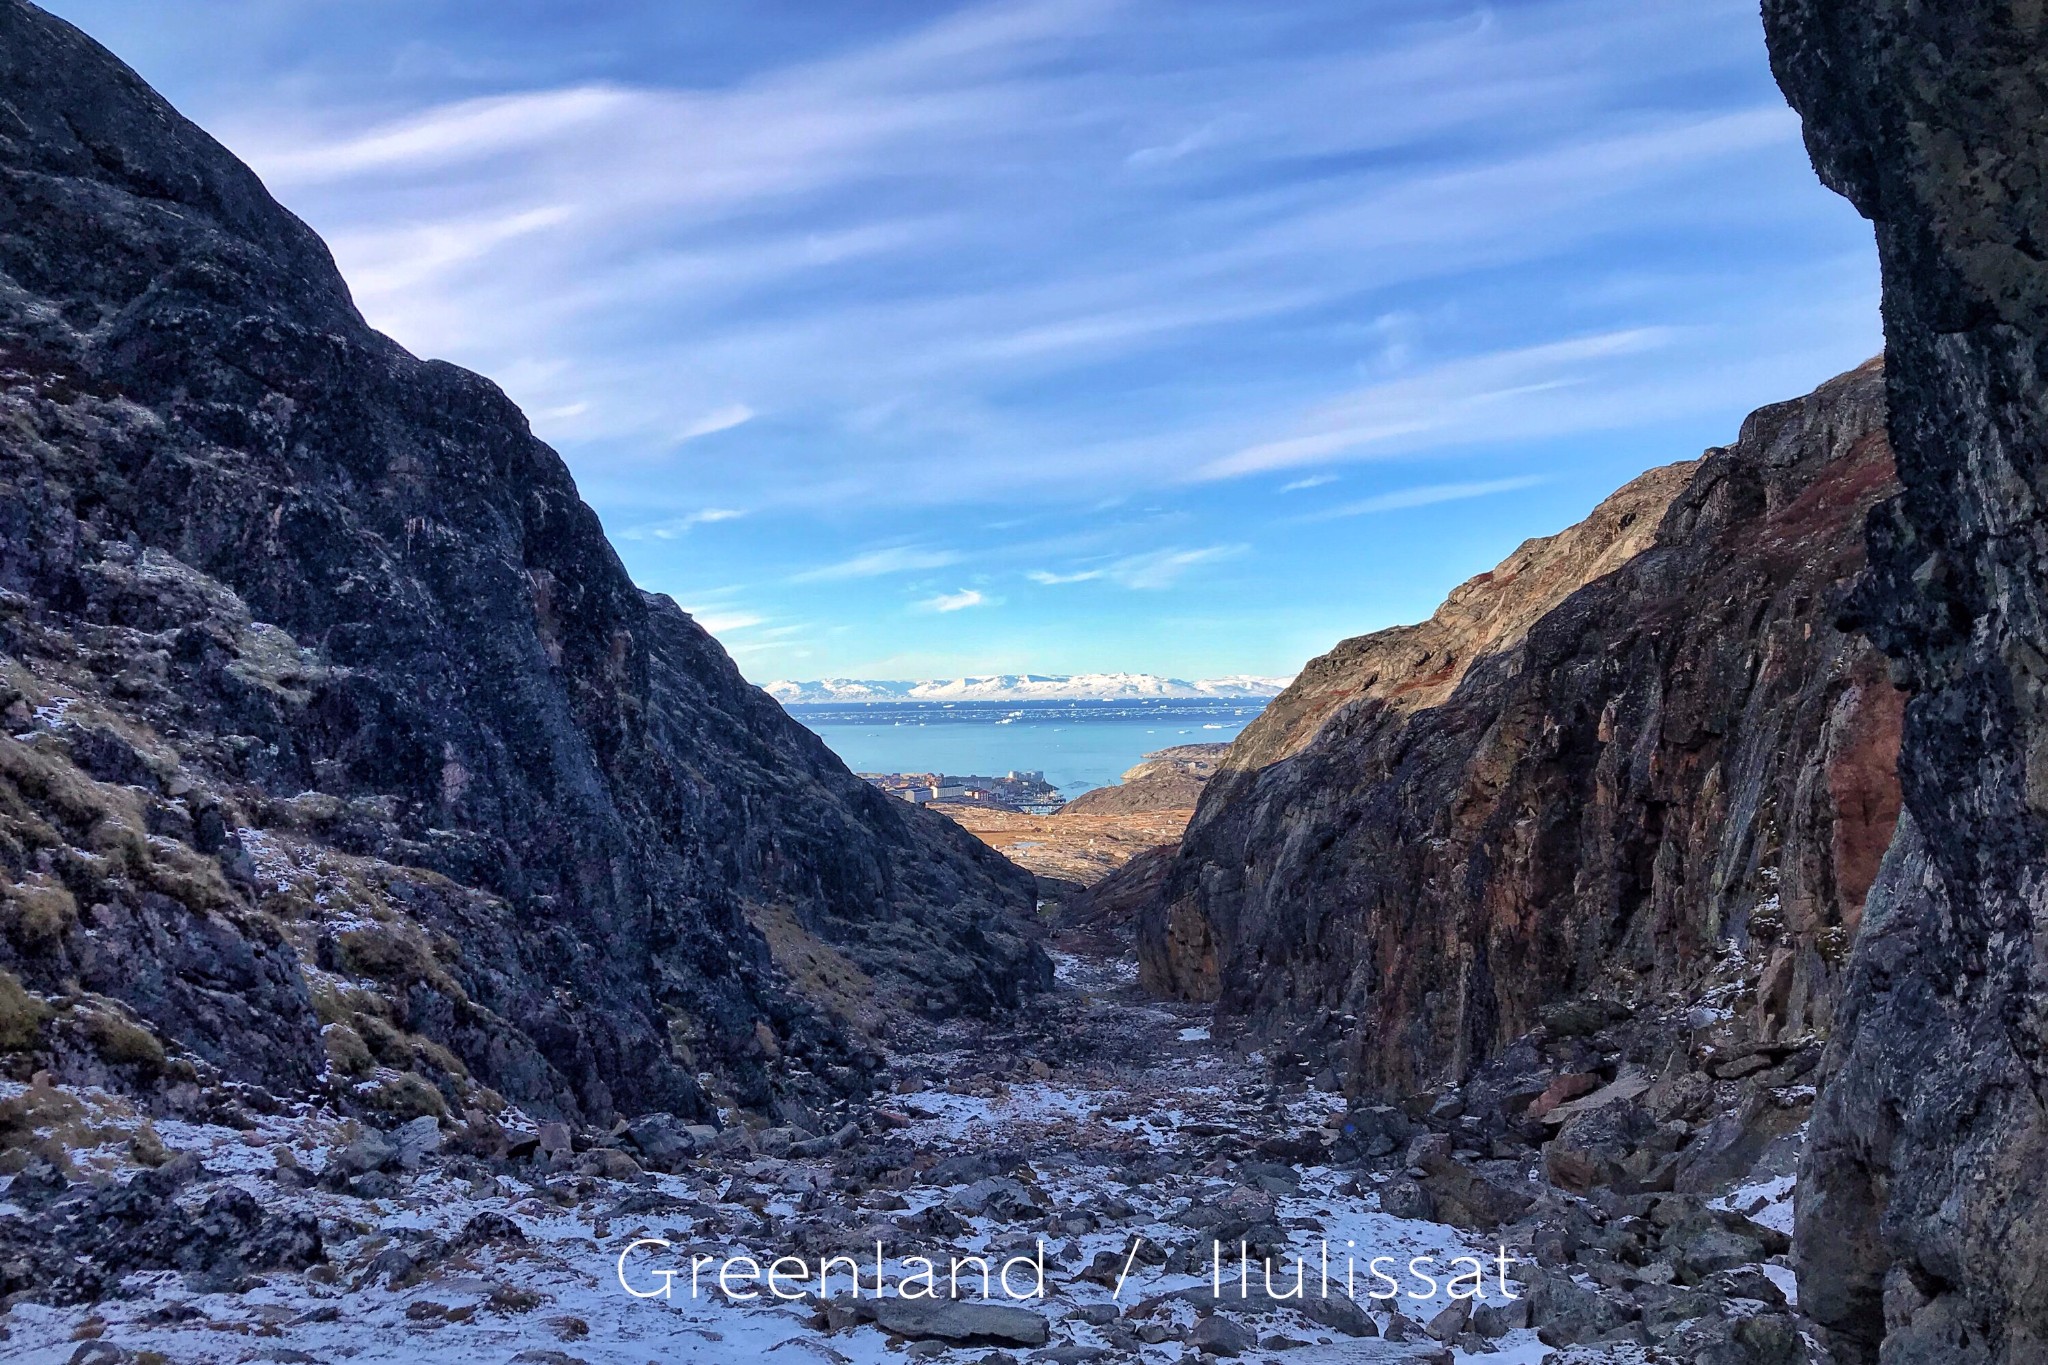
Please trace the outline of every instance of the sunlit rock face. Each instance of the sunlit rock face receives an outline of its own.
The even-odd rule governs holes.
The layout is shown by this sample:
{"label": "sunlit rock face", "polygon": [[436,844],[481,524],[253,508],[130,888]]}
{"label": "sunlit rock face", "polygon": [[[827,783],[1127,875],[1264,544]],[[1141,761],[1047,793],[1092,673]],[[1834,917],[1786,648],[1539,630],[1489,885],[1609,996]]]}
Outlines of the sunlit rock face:
{"label": "sunlit rock face", "polygon": [[2048,35],[2041,6],[1995,0],[1767,0],[1764,10],[1775,73],[1800,115],[1817,171],[1874,223],[1883,274],[1890,428],[1904,491],[1871,523],[1871,579],[1855,610],[1910,689],[1901,762],[1907,813],[1868,904],[1800,1188],[1802,1305],[1831,1330],[1842,1361],[2015,1362],[2048,1359],[2048,1136],[2041,1103],[2048,1085],[2048,976],[2041,935],[2048,891],[2048,507],[2048,269],[2041,236],[2048,219]]}
{"label": "sunlit rock face", "polygon": [[[1144,980],[1162,993],[1217,1001],[1223,1016],[1293,1040],[1357,1095],[1398,1096],[1463,1078],[1542,1022],[1547,1006],[1591,995],[1638,1005],[1702,999],[1734,1012],[1730,1041],[1759,1045],[1829,1030],[1843,965],[1900,806],[1894,770],[1902,702],[1877,651],[1835,621],[1864,560],[1863,521],[1894,486],[1879,366],[1872,364],[1749,417],[1734,445],[1643,475],[1566,533],[1526,544],[1494,571],[1459,588],[1433,620],[1348,641],[1312,665],[1235,744],[1140,917]],[[1675,1043],[1642,1039],[1653,1072]]]}
{"label": "sunlit rock face", "polygon": [[9,736],[0,742],[0,1045],[65,1077],[162,1086],[223,1077],[287,1092],[339,1087],[373,1105],[424,1113],[504,1096],[545,1114],[707,1113],[706,1080],[739,1103],[802,1106],[859,1088],[875,1059],[850,1024],[999,1007],[1050,983],[1049,961],[1021,930],[1032,881],[948,822],[872,791],[739,675],[715,641],[669,600],[636,590],[561,462],[492,383],[451,365],[418,359],[362,323],[324,246],[238,162],[87,37],[20,0],[0,6],[0,678]]}

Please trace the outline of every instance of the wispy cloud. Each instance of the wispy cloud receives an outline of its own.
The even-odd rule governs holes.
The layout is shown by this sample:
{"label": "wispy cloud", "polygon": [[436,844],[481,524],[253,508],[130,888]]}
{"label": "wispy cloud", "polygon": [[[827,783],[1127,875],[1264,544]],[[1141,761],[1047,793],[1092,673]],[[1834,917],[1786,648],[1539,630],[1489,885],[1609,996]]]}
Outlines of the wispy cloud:
{"label": "wispy cloud", "polygon": [[868,578],[947,567],[960,562],[965,557],[956,551],[906,546],[897,546],[868,551],[838,562],[802,572],[793,576],[791,581],[799,583]]}
{"label": "wispy cloud", "polygon": [[710,507],[658,522],[628,527],[618,532],[618,538],[625,540],[673,540],[682,537],[698,526],[734,520],[744,515],[739,509]]}
{"label": "wispy cloud", "polygon": [[1186,574],[1197,567],[1240,555],[1249,549],[1248,545],[1240,543],[1216,545],[1191,549],[1165,549],[1125,557],[1110,565],[1105,571],[1110,579],[1127,588],[1142,590],[1158,590],[1172,587]]}
{"label": "wispy cloud", "polygon": [[354,134],[258,147],[254,153],[273,189],[329,182],[376,172],[420,172],[478,158],[558,142],[563,136],[611,120],[634,103],[633,94],[601,85],[529,92],[451,103]]}
{"label": "wispy cloud", "polygon": [[1562,416],[1566,427],[1599,422],[1583,405],[1554,402],[1556,392],[1583,385],[1590,366],[1669,345],[1673,332],[1664,328],[1633,328],[1456,360],[1410,376],[1363,387],[1306,415],[1297,434],[1248,446],[1204,466],[1199,475],[1212,479],[1370,455],[1389,445],[1441,444],[1482,435],[1498,440],[1504,430],[1523,432],[1554,426]]}
{"label": "wispy cloud", "polygon": [[972,589],[965,589],[952,593],[936,595],[920,602],[917,606],[922,610],[940,613],[952,613],[969,608],[991,604],[991,600],[980,591]]}
{"label": "wispy cloud", "polygon": [[[1319,439],[1394,449],[1437,431],[1425,416],[1261,437],[1333,395],[1288,336],[1319,345],[1320,311],[1424,280],[1445,281],[1557,255],[1587,235],[1641,232],[1664,216],[1755,213],[1710,171],[1765,154],[1797,162],[1797,124],[1782,107],[1678,98],[1688,75],[1754,61],[1753,19],[1733,0],[1685,8],[1546,0],[1477,23],[1423,6],[1397,20],[1296,0],[1254,17],[1215,5],[1179,13],[1168,31],[1149,0],[1027,0],[968,5],[875,39],[848,21],[844,44],[685,87],[659,65],[391,114],[265,112],[230,123],[230,141],[329,236],[368,316],[412,346],[479,365],[538,411],[587,405],[564,433],[622,485],[659,478],[689,440],[769,409],[809,454],[748,432],[761,457],[715,471],[719,495],[757,506],[942,503],[1001,493],[1050,498],[1157,486],[1203,449],[1315,460]],[[1118,412],[1106,395],[1130,391],[1115,366],[1142,366],[1160,402]],[[1460,350],[1419,320],[1387,356]],[[1022,379],[1058,377],[1059,404],[1021,404],[1005,396]]]}
{"label": "wispy cloud", "polygon": [[1326,509],[1300,518],[1304,522],[1323,521],[1390,511],[1417,508],[1441,503],[1479,498],[1532,487],[1545,482],[1544,477],[1531,475],[1490,480],[1432,484],[1396,490]]}
{"label": "wispy cloud", "polygon": [[753,409],[744,404],[731,404],[716,409],[686,426],[677,437],[678,443],[690,441],[700,437],[734,429],[748,422],[756,415]]}
{"label": "wispy cloud", "polygon": [[762,624],[766,618],[758,614],[745,612],[701,615],[695,618],[704,629],[716,636]]}
{"label": "wispy cloud", "polygon": [[[161,49],[137,54],[329,241],[365,316],[411,349],[480,369],[530,412],[612,528],[637,578],[704,603],[744,652],[841,672],[886,650],[932,673],[1042,666],[1071,648],[1066,667],[1129,667],[1142,647],[1193,652],[1256,639],[1276,654],[1158,668],[1276,672],[1398,602],[1429,603],[1443,558],[1403,538],[1430,518],[1383,518],[1368,548],[1340,520],[1541,472],[1558,497],[1471,504],[1476,543],[1556,530],[1545,518],[1630,462],[1677,458],[1728,435],[1742,411],[1859,361],[1878,342],[1867,228],[1812,180],[1793,118],[1771,86],[1750,0],[1525,0],[1515,5],[1337,0],[954,0],[932,7],[814,6],[787,26],[748,10],[621,0],[503,30],[475,6],[427,6],[380,19],[363,7],[273,3],[265,25],[236,25],[200,0],[60,0],[218,46],[175,72]],[[1385,467],[1321,494],[1342,468],[1398,458],[1416,488],[1388,490]],[[1347,576],[1315,595],[1297,584],[1341,555]],[[983,610],[904,610],[975,590]],[[1140,623],[1115,587],[1152,593]],[[740,508],[738,534],[705,529]]]}

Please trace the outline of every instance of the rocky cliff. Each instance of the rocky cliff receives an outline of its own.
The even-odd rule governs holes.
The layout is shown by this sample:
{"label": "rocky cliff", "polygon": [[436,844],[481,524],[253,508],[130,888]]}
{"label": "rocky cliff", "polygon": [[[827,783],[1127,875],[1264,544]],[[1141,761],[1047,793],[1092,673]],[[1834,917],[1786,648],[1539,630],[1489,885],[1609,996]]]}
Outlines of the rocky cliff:
{"label": "rocky cliff", "polygon": [[2048,901],[2048,265],[2048,30],[2041,5],[1993,0],[1765,0],[1774,70],[1800,114],[1818,173],[1874,223],[1882,268],[1890,424],[1903,490],[1871,523],[1871,578],[1855,609],[1910,691],[1901,757],[1906,813],[1867,906],[1800,1183],[1801,1305],[1831,1330],[1837,1359],[1898,1364],[2041,1361],[2048,1352],[2048,966],[2042,931]]}
{"label": "rocky cliff", "polygon": [[1789,1043],[1830,1025],[1841,966],[1899,807],[1893,767],[1901,703],[1875,650],[1833,623],[1845,591],[1862,566],[1864,516],[1893,487],[1879,368],[1873,364],[1748,418],[1735,445],[1640,477],[1567,533],[1525,545],[1493,572],[1460,587],[1431,621],[1345,642],[1309,668],[1234,745],[1169,866],[1127,873],[1159,879],[1140,919],[1141,973],[1155,991],[1218,1002],[1220,1015],[1298,1040],[1309,1061],[1356,1094],[1402,1094],[1469,1075],[1544,1020],[1546,1007],[1590,995],[1621,1006],[1697,1000],[1719,986],[1708,1014],[1734,1012],[1733,1040]]}
{"label": "rocky cliff", "polygon": [[873,1058],[852,1020],[997,1007],[1050,982],[1048,961],[1021,929],[1032,881],[948,821],[873,792],[740,676],[712,638],[668,599],[636,590],[561,463],[499,390],[471,372],[414,357],[363,323],[323,245],[242,166],[101,47],[22,0],[0,0],[0,704],[0,1042],[10,1069],[187,1094],[218,1080],[289,1092],[329,1089],[402,1114],[511,1099],[541,1113],[707,1112],[701,1081],[739,1102],[795,1108],[858,1087]]}

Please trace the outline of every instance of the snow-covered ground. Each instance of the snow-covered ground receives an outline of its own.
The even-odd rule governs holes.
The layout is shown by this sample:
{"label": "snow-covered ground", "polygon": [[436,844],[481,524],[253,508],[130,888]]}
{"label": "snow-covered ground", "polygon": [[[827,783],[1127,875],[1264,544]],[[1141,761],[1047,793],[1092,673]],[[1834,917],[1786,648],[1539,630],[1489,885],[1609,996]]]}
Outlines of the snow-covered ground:
{"label": "snow-covered ground", "polygon": [[[151,1128],[168,1151],[197,1155],[207,1172],[180,1196],[193,1209],[231,1183],[275,1210],[317,1217],[330,1262],[307,1271],[269,1273],[230,1287],[189,1283],[174,1270],[130,1275],[122,1297],[87,1306],[15,1305],[0,1361],[69,1362],[92,1341],[104,1360],[438,1362],[525,1360],[543,1365],[763,1361],[879,1362],[902,1359],[901,1347],[872,1324],[822,1331],[815,1303],[728,1300],[706,1276],[694,1298],[681,1277],[671,1298],[635,1298],[619,1283],[619,1255],[638,1238],[663,1238],[672,1248],[643,1247],[628,1267],[636,1288],[657,1283],[640,1272],[702,1255],[786,1255],[807,1213],[834,1202],[863,1217],[903,1219],[960,1199],[978,1177],[900,1180],[859,1188],[829,1156],[798,1160],[738,1152],[616,1181],[431,1156],[384,1198],[361,1199],[279,1171],[282,1165],[316,1176],[359,1128],[329,1113],[256,1116],[250,1129],[156,1119]],[[1134,1245],[1188,1242],[1187,1210],[1245,1188],[1234,1161],[1181,1162],[1145,1179],[1117,1178],[1134,1155],[1167,1154],[1261,1120],[1249,1063],[1224,1052],[1180,1014],[1148,1010],[1146,1023],[1162,1042],[1148,1068],[1022,1082],[976,1083],[971,1055],[931,1059],[955,1079],[892,1097],[901,1127],[882,1135],[930,1160],[1002,1150],[1027,1154],[1006,1173],[1040,1213],[1057,1217],[1099,1208],[1111,1193],[1129,1212],[1046,1232],[1047,1218],[961,1210],[962,1229],[940,1239],[953,1254],[1015,1253],[1045,1239],[1048,1295],[1019,1304],[1051,1318],[1051,1347],[1091,1348],[1114,1343],[1092,1319],[1140,1311],[1143,1322],[1185,1329],[1194,1308],[1159,1297],[1211,1283],[1210,1268],[1172,1274],[1131,1254]],[[1308,1165],[1272,1203],[1315,1289],[1327,1253],[1341,1288],[1345,1255],[1357,1256],[1359,1303],[1385,1321],[1362,1266],[1372,1258],[1495,1258],[1496,1249],[1437,1224],[1389,1217],[1348,1172]],[[129,1140],[142,1123],[117,1096],[90,1093],[97,1143],[73,1153],[82,1174],[104,1180],[130,1175]],[[1286,1312],[1256,1325],[1297,1341],[1283,1359],[1308,1365],[1356,1358],[1350,1339]],[[523,1237],[450,1254],[434,1253],[483,1214],[508,1218]],[[1282,1109],[1282,1126],[1312,1126],[1327,1120],[1337,1097],[1307,1093]],[[1424,1320],[1448,1302],[1441,1278],[1431,1294],[1405,1275],[1401,1312]],[[1078,1278],[1103,1252],[1131,1265],[1120,1286]],[[1188,1348],[1171,1338],[1117,1358],[1179,1362]],[[1490,1361],[1536,1360],[1534,1339],[1520,1331]],[[393,1248],[420,1252],[414,1275],[393,1278]],[[899,1234],[887,1262],[919,1252],[919,1239]],[[989,1346],[948,1348],[944,1359],[981,1360]],[[1284,1292],[1294,1271],[1284,1262],[1275,1287]],[[1482,1293],[1498,1302],[1501,1287],[1488,1277]],[[1222,1278],[1231,1293],[1235,1259]]]}

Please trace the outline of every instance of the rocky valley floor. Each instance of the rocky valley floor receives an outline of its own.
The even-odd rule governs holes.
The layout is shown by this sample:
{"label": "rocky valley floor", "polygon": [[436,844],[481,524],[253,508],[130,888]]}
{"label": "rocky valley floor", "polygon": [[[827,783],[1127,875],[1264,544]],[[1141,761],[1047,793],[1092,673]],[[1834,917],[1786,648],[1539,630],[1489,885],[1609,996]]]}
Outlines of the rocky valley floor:
{"label": "rocky valley floor", "polygon": [[[0,1360],[21,1362],[478,1361],[636,1365],[653,1361],[1253,1361],[1772,1362],[1806,1359],[1796,1318],[1785,1308],[1789,1181],[1778,1179],[1716,1199],[1696,1195],[1570,1196],[1545,1183],[1537,1150],[1497,1140],[1484,1154],[1464,1146],[1449,1104],[1434,1116],[1346,1106],[1312,1085],[1300,1060],[1214,1042],[1202,1011],[1144,1000],[1122,960],[1066,955],[1058,991],[1028,1013],[991,1026],[945,1026],[894,1062],[895,1090],[828,1135],[730,1124],[721,1132],[653,1121],[606,1133],[507,1122],[438,1128],[430,1118],[381,1134],[324,1112],[265,1112],[254,1094],[189,1097],[188,1118],[144,1118],[110,1094],[10,1084],[0,1118],[18,1170],[0,1197],[0,1280],[9,1291]],[[1044,1255],[1044,1297],[946,1302],[848,1297],[842,1278],[829,1301],[744,1302],[677,1278],[671,1298],[632,1298],[618,1283],[619,1254],[638,1238],[662,1238],[628,1263],[636,1289],[659,1287],[649,1272],[704,1256],[863,1256],[882,1242],[892,1286],[903,1257]],[[1378,1301],[1363,1270],[1342,1294],[1344,1255],[1393,1257],[1402,1297]],[[1307,1298],[1279,1303],[1264,1293],[1259,1257],[1274,1257],[1278,1292],[1292,1288],[1295,1255],[1307,1262]],[[1477,1279],[1450,1293],[1453,1257],[1488,1267]],[[1324,1243],[1333,1250],[1332,1293],[1317,1293]],[[1251,1296],[1240,1296],[1238,1244],[1249,1247]],[[1433,1294],[1404,1267],[1433,1256]],[[1228,1248],[1219,1303],[1211,1246]]]}
{"label": "rocky valley floor", "polygon": [[1039,815],[954,804],[936,804],[932,806],[1020,865],[1057,889],[1088,887],[1148,850],[1176,843],[1193,814],[1193,807],[1093,813],[1068,811]]}

